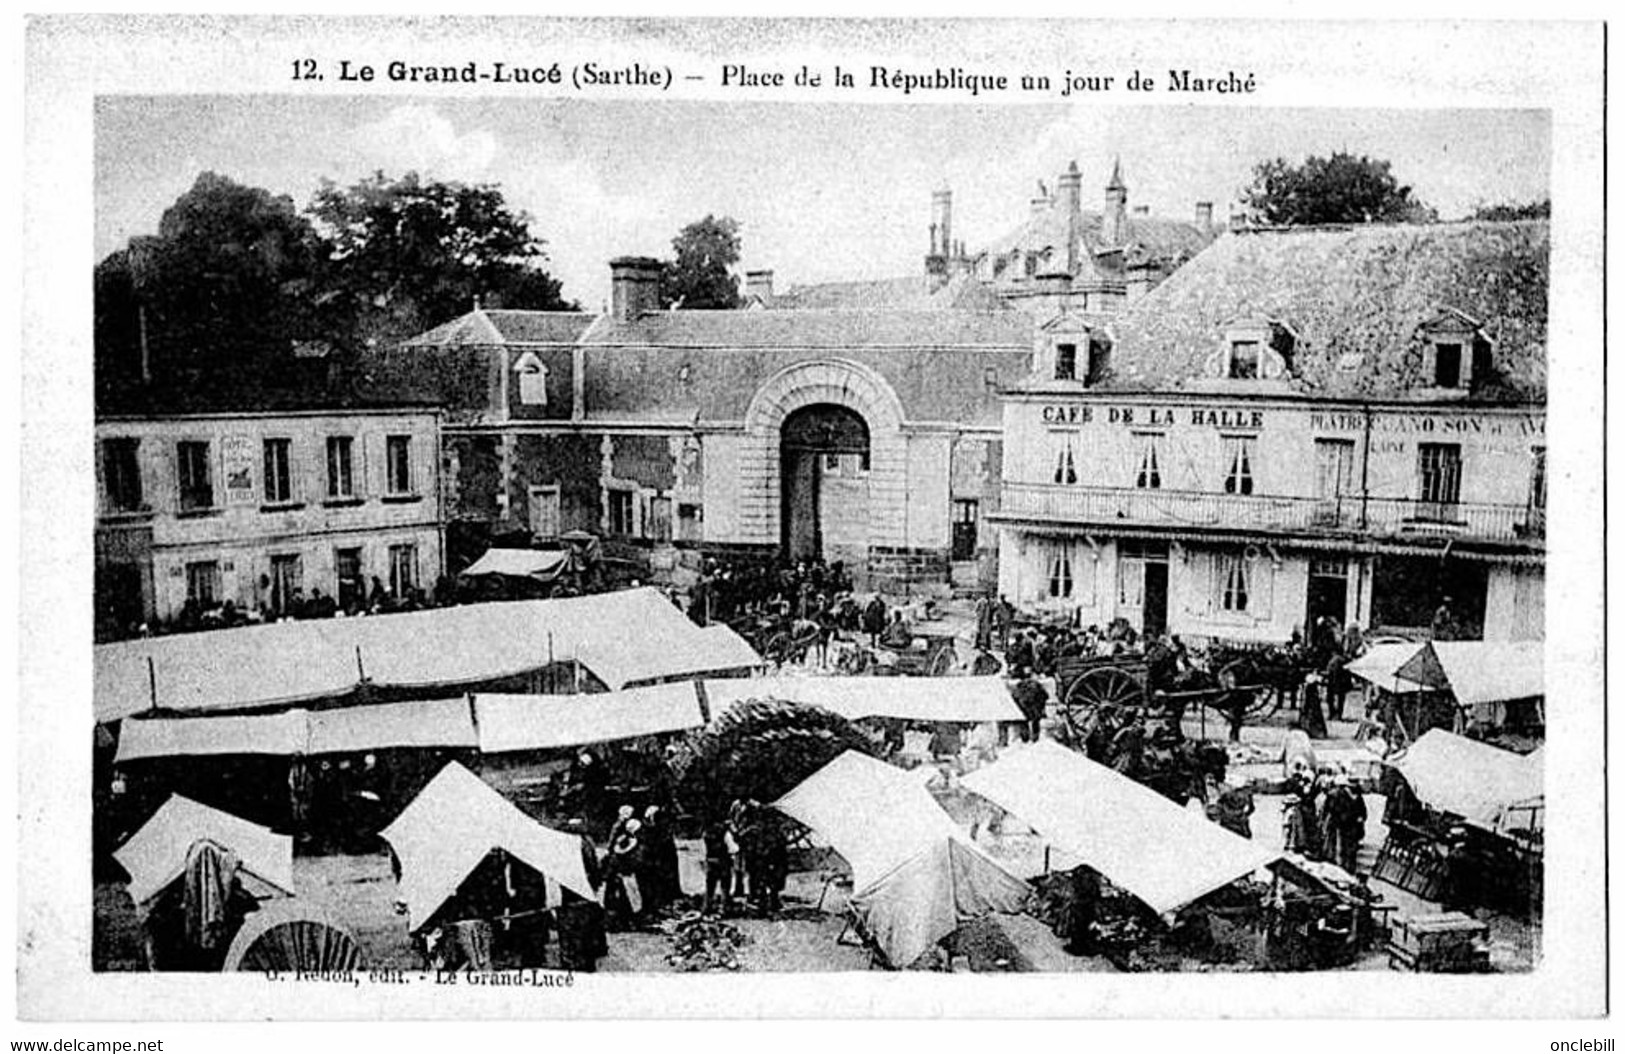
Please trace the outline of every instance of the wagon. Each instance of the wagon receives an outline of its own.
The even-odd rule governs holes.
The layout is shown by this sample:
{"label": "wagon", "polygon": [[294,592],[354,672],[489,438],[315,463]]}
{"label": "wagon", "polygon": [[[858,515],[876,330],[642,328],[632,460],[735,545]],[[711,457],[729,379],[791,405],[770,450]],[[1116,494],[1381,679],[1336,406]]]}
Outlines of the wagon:
{"label": "wagon", "polygon": [[906,676],[947,676],[959,662],[954,636],[950,634],[916,634],[909,649],[896,649],[887,647],[871,648],[865,644],[848,640],[841,650],[836,663],[843,673]]}
{"label": "wagon", "polygon": [[1260,718],[1272,712],[1280,704],[1274,681],[1267,675],[1257,657],[1247,654],[1223,656],[1221,661],[1164,684],[1154,684],[1150,664],[1142,653],[1104,657],[1063,656],[1057,660],[1056,675],[1057,697],[1063,718],[1074,731],[1084,726],[1094,711],[1103,706],[1175,715],[1192,705],[1209,707],[1229,717]]}

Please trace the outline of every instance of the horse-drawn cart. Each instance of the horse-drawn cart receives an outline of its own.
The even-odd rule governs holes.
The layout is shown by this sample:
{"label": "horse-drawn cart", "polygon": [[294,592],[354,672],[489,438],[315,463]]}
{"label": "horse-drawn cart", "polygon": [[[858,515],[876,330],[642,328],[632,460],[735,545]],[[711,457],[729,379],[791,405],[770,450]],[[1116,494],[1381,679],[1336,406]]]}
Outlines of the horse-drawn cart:
{"label": "horse-drawn cart", "polygon": [[1210,654],[1204,663],[1181,663],[1170,649],[1153,647],[1148,653],[1107,656],[1061,656],[1056,663],[1057,698],[1063,718],[1074,731],[1083,728],[1097,708],[1108,707],[1176,720],[1192,705],[1217,710],[1231,725],[1233,738],[1245,720],[1266,717],[1281,705],[1283,679],[1264,654],[1226,651]]}

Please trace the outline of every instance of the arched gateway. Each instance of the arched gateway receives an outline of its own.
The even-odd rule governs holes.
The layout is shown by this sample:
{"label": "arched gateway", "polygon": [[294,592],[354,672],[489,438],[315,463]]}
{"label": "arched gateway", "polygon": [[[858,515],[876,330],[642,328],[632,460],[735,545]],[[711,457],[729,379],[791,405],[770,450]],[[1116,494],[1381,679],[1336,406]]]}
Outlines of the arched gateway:
{"label": "arched gateway", "polygon": [[770,377],[754,395],[745,418],[745,441],[741,456],[741,527],[753,541],[780,546],[791,558],[819,557],[842,560],[860,571],[874,547],[903,546],[906,533],[906,453],[901,402],[886,380],[867,366],[846,360],[826,359],[793,364]]}

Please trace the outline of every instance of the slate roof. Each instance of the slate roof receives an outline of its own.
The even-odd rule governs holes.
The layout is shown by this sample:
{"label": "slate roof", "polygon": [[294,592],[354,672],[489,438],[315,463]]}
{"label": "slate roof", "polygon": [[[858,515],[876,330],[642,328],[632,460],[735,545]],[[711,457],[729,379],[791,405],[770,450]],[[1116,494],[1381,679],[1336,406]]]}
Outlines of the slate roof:
{"label": "slate roof", "polygon": [[[1087,274],[1093,267],[1092,261],[1095,254],[1106,248],[1123,248],[1129,263],[1139,259],[1162,261],[1187,259],[1199,253],[1210,240],[1194,223],[1130,213],[1125,218],[1128,235],[1124,246],[1105,246],[1101,237],[1103,215],[1099,212],[1081,211],[1078,231],[1080,272]],[[1034,215],[1021,225],[984,247],[982,255],[990,258],[1009,257],[1015,253],[1052,251],[1053,260],[1065,261],[1068,223],[1064,208],[1053,206],[1047,210]],[[1012,262],[1004,274],[1014,277],[1025,274],[1019,264]]]}
{"label": "slate roof", "polygon": [[582,336],[586,345],[623,345],[680,348],[785,348],[934,347],[998,346],[1030,348],[1032,323],[1024,314],[1010,311],[917,310],[863,311],[669,311],[646,314],[625,323],[606,317]]}
{"label": "slate roof", "polygon": [[785,293],[775,296],[768,306],[774,310],[882,310],[893,309],[916,310],[949,309],[992,311],[1009,310],[1008,305],[982,282],[969,275],[960,275],[933,289],[931,280],[924,275],[879,280],[821,283],[793,287]]}
{"label": "slate roof", "polygon": [[1281,320],[1296,334],[1287,388],[1298,392],[1350,398],[1387,399],[1437,398],[1426,377],[1423,325],[1448,310],[1482,321],[1482,332],[1491,342],[1492,377],[1474,383],[1473,398],[1495,401],[1545,400],[1549,235],[1547,221],[1518,222],[1281,229],[1227,234],[1133,305],[1116,321],[1111,373],[1103,387],[1139,390],[1204,390],[1216,383],[1205,375],[1205,363],[1222,345],[1227,325],[1249,317]]}
{"label": "slate roof", "polygon": [[471,344],[573,344],[592,322],[596,316],[581,312],[477,309],[403,342],[405,346],[439,346]]}

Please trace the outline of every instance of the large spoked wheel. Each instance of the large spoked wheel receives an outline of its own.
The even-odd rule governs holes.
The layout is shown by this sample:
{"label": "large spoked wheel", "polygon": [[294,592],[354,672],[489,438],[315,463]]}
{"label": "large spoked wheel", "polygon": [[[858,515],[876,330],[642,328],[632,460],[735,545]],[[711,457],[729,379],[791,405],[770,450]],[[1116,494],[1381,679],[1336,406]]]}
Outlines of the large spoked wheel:
{"label": "large spoked wheel", "polygon": [[761,654],[775,664],[783,664],[791,657],[792,643],[790,635],[784,632],[777,632],[770,635],[765,642],[761,650]]}
{"label": "large spoked wheel", "polygon": [[1103,667],[1086,671],[1073,681],[1066,691],[1063,705],[1065,718],[1075,731],[1082,728],[1094,711],[1103,706],[1124,707],[1138,707],[1144,702],[1145,694],[1143,687],[1132,675],[1113,667]]}
{"label": "large spoked wheel", "polygon": [[1250,657],[1241,657],[1222,666],[1215,677],[1221,690],[1208,705],[1224,714],[1231,714],[1239,707],[1244,720],[1259,720],[1272,714],[1279,706],[1278,694],[1271,688],[1263,687],[1265,680],[1258,663]]}
{"label": "large spoked wheel", "polygon": [[937,677],[946,676],[951,672],[957,661],[957,654],[951,642],[944,641],[933,649],[927,664],[926,671],[927,676]]}

